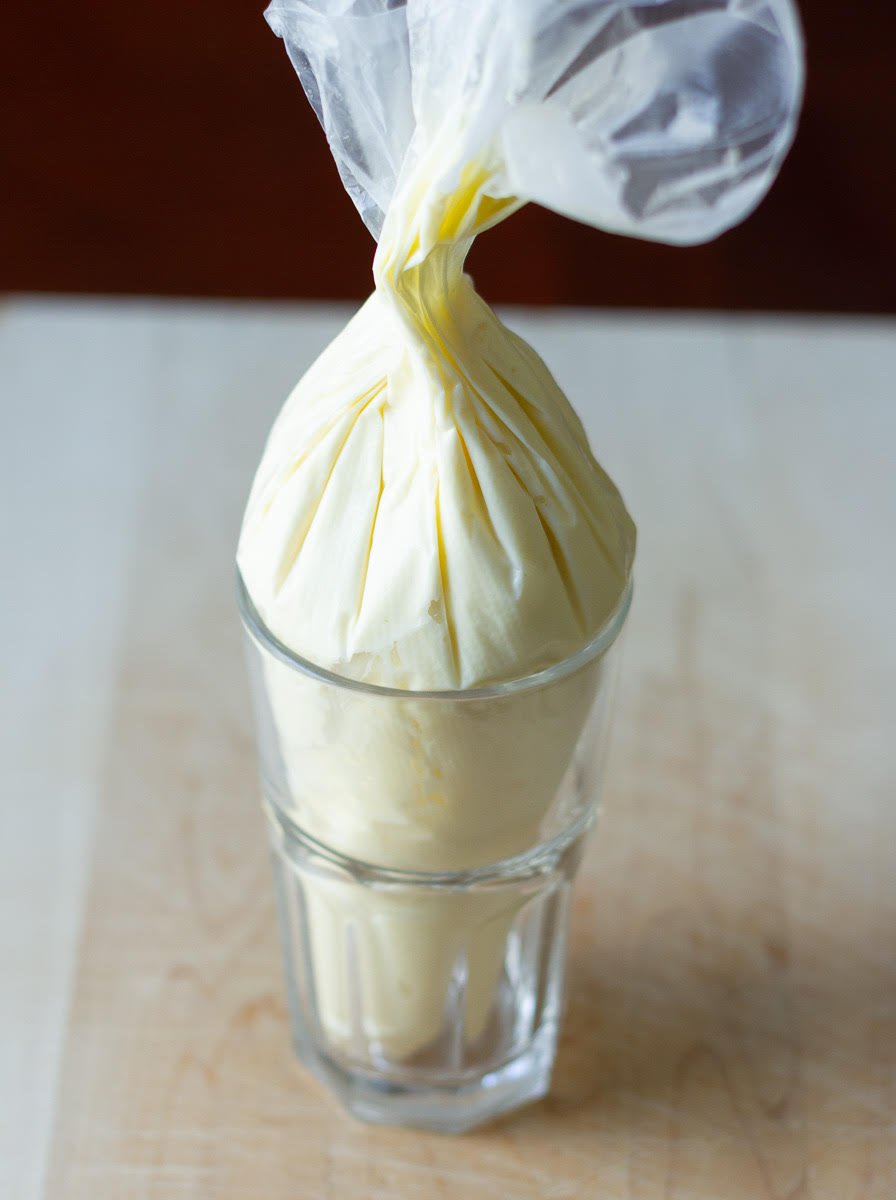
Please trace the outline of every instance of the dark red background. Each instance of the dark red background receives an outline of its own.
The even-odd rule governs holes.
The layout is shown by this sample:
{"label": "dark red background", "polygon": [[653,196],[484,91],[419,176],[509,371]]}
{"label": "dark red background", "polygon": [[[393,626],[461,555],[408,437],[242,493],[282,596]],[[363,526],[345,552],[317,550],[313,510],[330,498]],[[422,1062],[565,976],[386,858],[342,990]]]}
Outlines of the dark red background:
{"label": "dark red background", "polygon": [[[342,188],[323,137],[279,41],[268,30],[259,0],[87,0],[80,4],[8,4],[0,45],[2,185],[0,189],[0,290],[317,298],[360,297],[369,290],[372,243]],[[890,0],[807,0],[803,7],[810,67],[806,109],[798,141],[771,196],[745,225],[706,247],[682,251],[600,234],[531,206],[477,243],[470,264],[483,293],[493,300],[629,306],[896,312],[896,171],[894,161],[896,10]]]}

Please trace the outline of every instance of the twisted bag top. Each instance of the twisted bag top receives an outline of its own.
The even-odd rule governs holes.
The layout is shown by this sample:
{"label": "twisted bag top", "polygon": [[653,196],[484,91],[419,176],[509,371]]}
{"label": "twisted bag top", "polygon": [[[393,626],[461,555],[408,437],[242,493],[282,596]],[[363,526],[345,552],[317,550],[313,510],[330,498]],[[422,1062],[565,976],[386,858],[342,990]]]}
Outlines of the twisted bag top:
{"label": "twisted bag top", "polygon": [[[617,605],[630,573],[636,533],[620,496],[593,456],[578,418],[538,355],[499,321],[462,271],[473,238],[531,200],[606,230],[678,244],[706,241],[742,219],[765,194],[793,137],[802,88],[801,40],[794,10],[787,0],[649,0],[625,4],[594,0],[279,0],[265,14],[286,47],[325,130],[344,184],[377,242],[372,296],[294,388],[271,432],[246,510],[237,559],[251,596],[268,628],[301,656],[345,676],[400,688],[466,688],[525,675],[568,657],[591,639]],[[599,376],[593,383],[604,403],[625,403],[625,397],[604,395]]]}

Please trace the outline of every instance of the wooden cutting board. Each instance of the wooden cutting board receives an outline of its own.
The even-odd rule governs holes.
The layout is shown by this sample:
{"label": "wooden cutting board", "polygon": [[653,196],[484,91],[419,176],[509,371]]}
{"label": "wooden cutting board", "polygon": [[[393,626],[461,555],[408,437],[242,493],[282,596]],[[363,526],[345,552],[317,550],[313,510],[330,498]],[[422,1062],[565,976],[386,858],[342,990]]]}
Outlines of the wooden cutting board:
{"label": "wooden cutting board", "polygon": [[621,485],[642,530],[637,580],[604,812],[584,867],[573,910],[568,1013],[550,1098],[460,1140],[356,1123],[292,1059],[233,585],[232,558],[239,513],[262,439],[287,383],[339,324],[342,314],[139,307],[124,314],[98,308],[79,332],[99,361],[123,337],[129,347],[120,403],[134,406],[136,497],[121,549],[128,563],[89,847],[89,880],[68,1007],[44,1194],[51,1200],[389,1200],[462,1196],[466,1200],[891,1200],[896,1193],[896,815],[894,801],[893,470],[895,343],[891,326],[880,331],[769,322],[620,322],[587,314],[515,318],[580,406],[597,453]]}

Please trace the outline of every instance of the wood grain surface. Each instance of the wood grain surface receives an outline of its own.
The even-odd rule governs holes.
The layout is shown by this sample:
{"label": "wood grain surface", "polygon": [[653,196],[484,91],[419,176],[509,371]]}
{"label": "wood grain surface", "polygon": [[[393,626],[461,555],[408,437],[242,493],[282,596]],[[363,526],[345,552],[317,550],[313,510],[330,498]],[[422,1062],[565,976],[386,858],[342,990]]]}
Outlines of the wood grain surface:
{"label": "wood grain surface", "polygon": [[896,1187],[896,815],[893,803],[896,642],[892,636],[896,339],[891,325],[511,315],[511,323],[540,348],[581,410],[597,453],[620,484],[640,525],[641,550],[604,811],[575,896],[567,1018],[550,1098],[463,1139],[359,1125],[291,1057],[233,585],[232,558],[240,511],[265,432],[290,383],[346,317],[343,309],[41,304],[8,305],[0,325],[0,376],[16,403],[3,407],[16,458],[6,518],[22,582],[9,679],[29,685],[27,712],[7,690],[10,787],[2,805],[4,901],[0,927],[11,986],[0,1007],[17,1049],[0,1057],[1,1098],[9,1113],[0,1190],[16,1200],[292,1200],[456,1197],[489,1200],[892,1200]]}

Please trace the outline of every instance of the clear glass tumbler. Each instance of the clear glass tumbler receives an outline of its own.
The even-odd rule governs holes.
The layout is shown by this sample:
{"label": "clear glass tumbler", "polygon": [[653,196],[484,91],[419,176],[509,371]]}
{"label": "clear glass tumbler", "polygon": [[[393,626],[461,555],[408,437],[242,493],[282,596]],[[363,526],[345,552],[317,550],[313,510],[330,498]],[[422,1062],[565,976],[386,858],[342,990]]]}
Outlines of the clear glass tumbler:
{"label": "clear glass tumbler", "polygon": [[240,579],[240,606],[248,641],[265,809],[269,817],[293,1038],[297,1056],[361,1119],[458,1133],[547,1093],[561,1016],[569,892],[598,800],[616,669],[618,640],[631,602],[631,583],[607,624],[581,652],[548,670],[504,684],[462,692],[412,692],[367,685],[328,673],[297,656],[266,629]]}

